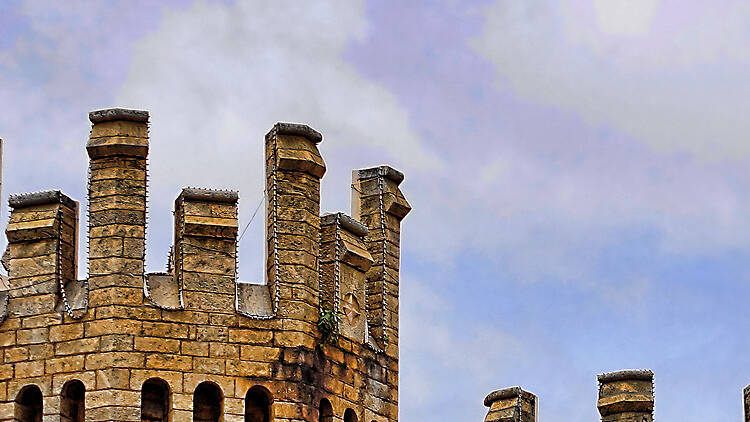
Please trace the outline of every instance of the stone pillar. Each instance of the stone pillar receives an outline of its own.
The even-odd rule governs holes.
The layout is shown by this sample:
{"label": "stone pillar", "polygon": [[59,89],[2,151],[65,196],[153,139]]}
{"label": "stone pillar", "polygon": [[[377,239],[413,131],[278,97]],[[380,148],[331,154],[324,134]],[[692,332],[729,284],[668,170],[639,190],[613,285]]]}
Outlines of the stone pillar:
{"label": "stone pillar", "polygon": [[343,213],[324,215],[321,219],[322,224],[321,253],[321,296],[322,306],[329,309],[342,316],[341,323],[339,328],[342,335],[361,344],[365,341],[366,323],[366,313],[365,306],[366,300],[365,275],[372,265],[373,260],[364,242],[364,237],[368,232],[367,227]]}
{"label": "stone pillar", "polygon": [[284,319],[295,320],[300,323],[287,325],[303,333],[315,332],[315,326],[318,316],[319,297],[318,268],[320,225],[320,180],[327,169],[316,145],[322,140],[321,134],[305,125],[285,123],[277,123],[266,136],[266,166],[267,212],[266,216],[267,262],[267,284],[270,290],[273,313]]}
{"label": "stone pillar", "polygon": [[109,109],[91,112],[88,116],[93,125],[86,148],[90,158],[89,177],[89,266],[90,300],[91,306],[112,305],[137,305],[143,303],[143,285],[146,214],[146,189],[147,177],[146,160],[148,152],[148,112],[122,109]]}
{"label": "stone pillar", "polygon": [[374,264],[367,274],[367,311],[370,340],[376,340],[391,357],[398,358],[399,300],[400,234],[401,220],[412,210],[398,186],[404,179],[403,174],[387,165],[373,168],[353,171],[352,212],[354,219],[361,221],[369,230],[366,240],[367,247],[374,260]]}
{"label": "stone pillar", "polygon": [[653,422],[654,397],[653,382],[653,372],[646,370],[623,370],[604,374],[598,375],[599,389],[599,395],[597,405],[602,422]]}
{"label": "stone pillar", "polygon": [[187,309],[226,313],[234,313],[236,270],[236,243],[238,231],[237,208],[238,193],[233,191],[185,188],[175,202],[175,235],[174,262],[175,272]]}
{"label": "stone pillar", "polygon": [[64,306],[66,299],[62,287],[77,279],[77,227],[78,203],[59,191],[47,191],[35,193],[11,196],[9,202],[12,209],[10,220],[6,230],[8,240],[10,300],[9,305],[9,315],[13,317],[25,317],[55,312],[58,305]]}
{"label": "stone pillar", "polygon": [[484,399],[484,405],[489,408],[488,412],[484,420],[486,422],[536,422],[537,416],[537,397],[533,394],[524,390],[519,387],[511,387],[492,392]]}
{"label": "stone pillar", "polygon": [[749,385],[744,388],[743,393],[744,420],[746,422],[750,422],[750,385]]}

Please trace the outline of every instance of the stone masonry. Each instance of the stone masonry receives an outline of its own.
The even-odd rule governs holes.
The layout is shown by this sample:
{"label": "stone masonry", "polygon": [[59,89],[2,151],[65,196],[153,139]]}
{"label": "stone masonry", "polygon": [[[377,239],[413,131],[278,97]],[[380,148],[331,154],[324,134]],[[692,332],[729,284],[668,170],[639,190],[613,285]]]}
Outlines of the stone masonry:
{"label": "stone masonry", "polygon": [[[175,201],[174,241],[165,273],[144,273],[148,192],[149,115],[146,111],[110,109],[89,113],[92,126],[86,149],[89,157],[88,204],[84,211],[88,220],[88,279],[78,280],[78,226],[81,211],[78,203],[58,190],[10,196],[11,215],[7,230],[8,246],[2,261],[8,272],[7,289],[0,291],[0,358],[0,421],[341,421],[390,422],[398,419],[398,320],[400,224],[411,208],[399,189],[403,174],[387,166],[353,171],[352,216],[341,213],[320,215],[320,183],[326,168],[317,146],[323,135],[302,124],[276,123],[266,136],[266,281],[261,286],[237,280],[238,193],[233,191],[184,188]],[[337,315],[336,337],[324,343],[319,321],[323,314]]]}
{"label": "stone masonry", "polygon": [[[398,377],[400,224],[411,209],[399,187],[405,176],[387,165],[355,171],[352,176],[352,212],[320,215],[320,182],[327,169],[317,147],[323,135],[303,124],[278,123],[265,135],[265,225],[266,283],[250,284],[237,280],[238,192],[185,187],[176,198],[174,209],[174,239],[165,272],[145,273],[145,242],[147,233],[149,113],[137,110],[111,109],[90,112],[91,134],[85,148],[89,157],[87,279],[78,279],[78,247],[79,203],[57,190],[9,196],[11,215],[6,231],[8,245],[1,261],[9,275],[0,282],[0,421],[40,422],[125,421],[275,422],[293,421],[394,422],[398,420]],[[653,422],[654,396],[653,372],[646,370],[625,370],[599,375],[598,407],[602,422]],[[536,422],[538,415],[538,397],[517,386],[491,392],[483,402],[489,409],[484,422]],[[750,385],[743,391],[744,422],[750,422]]]}
{"label": "stone masonry", "polygon": [[[624,370],[598,375],[599,391],[597,406],[603,422],[653,422],[654,395],[653,382],[653,373],[648,370]],[[538,413],[538,404],[536,396],[518,387],[512,387],[492,392],[485,398],[484,403],[489,409],[485,422],[536,422]]]}

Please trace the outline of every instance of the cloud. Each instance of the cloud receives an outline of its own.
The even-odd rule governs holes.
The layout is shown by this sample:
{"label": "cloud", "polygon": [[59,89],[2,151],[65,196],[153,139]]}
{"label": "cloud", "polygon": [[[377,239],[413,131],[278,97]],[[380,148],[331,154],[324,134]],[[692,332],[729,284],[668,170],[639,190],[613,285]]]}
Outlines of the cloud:
{"label": "cloud", "polygon": [[[538,356],[527,349],[524,343],[515,335],[484,323],[472,322],[470,326],[461,326],[467,313],[461,306],[449,301],[427,285],[419,274],[403,274],[401,282],[402,293],[400,345],[401,355],[411,364],[402,368],[401,405],[401,419],[410,420],[439,418],[449,420],[481,420],[487,411],[482,407],[482,398],[493,389],[503,387],[494,384],[500,380],[506,379],[507,367],[529,366]],[[433,405],[437,403],[452,403],[449,408]],[[446,385],[444,379],[454,379],[455,385]]]}
{"label": "cloud", "polygon": [[[368,29],[362,2],[240,2],[224,5],[199,1],[186,9],[166,14],[159,28],[137,43],[125,83],[119,91],[118,104],[151,110],[151,144],[152,204],[162,210],[169,207],[179,188],[188,185],[240,189],[243,219],[255,207],[263,188],[263,136],[276,121],[303,122],[322,132],[325,138],[320,147],[330,169],[323,183],[324,209],[348,209],[350,169],[387,163],[399,164],[407,156],[413,168],[437,168],[441,161],[426,148],[410,126],[408,115],[393,93],[364,77],[343,58],[344,49],[364,36]],[[245,236],[254,250],[242,248],[243,268],[260,268],[261,230],[256,230]],[[165,249],[166,240],[154,240],[157,249]],[[167,218],[153,213],[154,220],[167,224]]]}
{"label": "cloud", "polygon": [[[155,26],[160,17],[160,8],[169,6],[165,1],[157,7],[144,0],[100,2],[70,0],[66,2],[4,2],[0,7],[0,25],[3,39],[0,43],[0,101],[4,105],[0,117],[0,138],[4,138],[3,194],[60,188],[75,199],[85,203],[87,156],[84,147],[90,130],[87,114],[90,110],[111,105],[115,92],[126,72],[133,41]],[[80,230],[79,243],[84,246],[86,239],[85,227]],[[81,254],[81,268],[85,268],[85,257]],[[0,247],[6,242],[2,236]]]}
{"label": "cloud", "polygon": [[634,0],[627,2],[614,2],[606,0],[594,0],[594,4],[598,27],[601,31],[609,34],[626,35],[633,36],[643,34],[649,27],[659,4],[661,0]]}
{"label": "cloud", "polygon": [[[484,24],[468,43],[480,57],[464,55],[465,44],[442,46],[439,54],[408,54],[414,51],[430,51],[436,33],[445,29],[445,22],[427,27],[435,31],[415,36],[414,46],[400,47],[360,66],[373,66],[384,57],[408,57],[403,68],[391,72],[393,86],[412,80],[417,94],[408,100],[421,130],[444,157],[449,157],[450,171],[439,173],[409,171],[404,185],[415,208],[404,227],[405,245],[420,245],[411,251],[442,266],[459,265],[472,258],[509,280],[571,282],[595,288],[607,270],[608,256],[641,250],[660,257],[712,256],[750,246],[750,224],[745,217],[750,206],[746,163],[750,149],[743,138],[750,126],[743,114],[750,100],[743,70],[746,44],[739,28],[748,14],[740,2],[719,11],[705,5],[678,11],[667,1],[599,2],[581,0],[563,3],[498,1],[484,11]],[[649,279],[634,266],[621,268],[616,282]],[[433,74],[422,69],[442,70]]]}
{"label": "cloud", "polygon": [[750,35],[747,30],[750,7],[746,2],[730,2],[719,8],[710,2],[700,2],[687,9],[682,3],[647,0],[624,2],[581,0],[569,2],[552,2],[537,0],[522,2],[499,0],[485,10],[486,21],[481,34],[472,41],[471,46],[494,65],[496,72],[496,86],[503,91],[509,90],[530,101],[574,112],[593,126],[608,126],[650,145],[657,151],[686,151],[702,159],[729,159],[744,158],[750,156],[750,144],[744,139],[750,125],[743,112],[750,107],[750,89],[745,82],[750,56]]}

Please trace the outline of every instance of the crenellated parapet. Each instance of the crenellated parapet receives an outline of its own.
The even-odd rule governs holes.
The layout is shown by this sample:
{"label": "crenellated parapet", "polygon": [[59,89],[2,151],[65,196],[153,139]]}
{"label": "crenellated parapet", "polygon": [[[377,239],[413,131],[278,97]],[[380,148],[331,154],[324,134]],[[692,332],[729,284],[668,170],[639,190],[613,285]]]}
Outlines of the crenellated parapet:
{"label": "crenellated parapet", "polygon": [[599,382],[599,397],[597,403],[602,422],[653,422],[654,397],[653,372],[646,370],[624,370],[599,375],[597,378]]}
{"label": "crenellated parapet", "polygon": [[492,392],[484,399],[484,405],[490,409],[483,422],[536,422],[537,418],[537,400],[535,395],[524,390],[519,387],[511,387]]}
{"label": "crenellated parapet", "polygon": [[[304,124],[278,123],[265,135],[265,279],[263,285],[240,282],[237,271],[238,191],[185,187],[174,202],[174,239],[165,272],[145,273],[148,197],[149,112],[111,108],[90,113],[91,131],[86,147],[89,158],[88,194],[87,279],[77,277],[79,203],[58,191],[10,196],[11,216],[7,229],[8,245],[3,261],[9,273],[7,290],[0,289],[0,313],[8,316],[0,325],[0,420],[131,421],[304,421],[309,420],[387,422],[398,420],[398,287],[400,223],[410,208],[399,188],[403,175],[387,166],[355,171],[352,214],[320,214],[320,184],[326,168],[318,147],[323,135]],[[324,343],[317,323],[324,308],[340,315],[339,335],[333,343]]]}
{"label": "crenellated parapet", "polygon": [[234,310],[237,270],[237,244],[238,224],[237,209],[238,193],[234,191],[188,188],[184,188],[175,202],[174,215],[175,219],[174,242],[168,263],[169,273],[152,273],[147,275],[145,287],[145,295],[154,305],[167,310],[189,309],[228,313]]}
{"label": "crenellated parapet", "polygon": [[77,281],[77,241],[78,203],[58,190],[10,196],[11,213],[10,220],[6,229],[9,285],[8,289],[9,303],[8,312],[11,317],[25,317],[36,315],[54,314],[60,309],[73,317],[78,317],[80,312],[85,311],[85,283]]}
{"label": "crenellated parapet", "polygon": [[365,243],[365,236],[369,233],[366,226],[343,213],[325,214],[321,220],[322,227],[321,246],[321,305],[341,316],[340,329],[342,334],[354,341],[363,342],[367,341],[367,318],[365,306],[367,298],[366,281],[366,274],[373,264],[373,259]]}
{"label": "crenellated parapet", "polygon": [[[601,417],[602,422],[653,422],[654,399],[653,372],[649,370],[622,370],[598,375],[598,399],[596,404]],[[536,422],[538,417],[538,405],[536,396],[518,387],[512,387],[491,392],[484,400],[484,405],[489,408],[485,422]]]}
{"label": "crenellated parapet", "polygon": [[411,209],[399,187],[404,178],[402,173],[388,166],[377,167],[353,171],[352,180],[352,217],[361,222],[369,229],[364,241],[374,261],[366,276],[366,306],[368,325],[368,343],[381,348],[392,357],[398,358],[400,239],[400,228],[401,222]]}
{"label": "crenellated parapet", "polygon": [[143,295],[147,193],[147,161],[149,141],[148,126],[149,114],[144,111],[117,109],[109,109],[91,112],[89,116],[92,126],[90,137],[86,147],[89,156],[88,209],[88,261],[90,306],[95,308],[100,306],[139,305],[143,303]]}
{"label": "crenellated parapet", "polygon": [[276,315],[298,321],[311,329],[317,320],[319,303],[319,270],[318,266],[320,243],[320,180],[325,173],[326,167],[316,145],[322,141],[322,134],[305,125],[278,122],[265,136],[266,193],[267,197],[266,216],[266,278],[270,291],[272,310],[270,315],[257,314],[257,318],[270,318]]}

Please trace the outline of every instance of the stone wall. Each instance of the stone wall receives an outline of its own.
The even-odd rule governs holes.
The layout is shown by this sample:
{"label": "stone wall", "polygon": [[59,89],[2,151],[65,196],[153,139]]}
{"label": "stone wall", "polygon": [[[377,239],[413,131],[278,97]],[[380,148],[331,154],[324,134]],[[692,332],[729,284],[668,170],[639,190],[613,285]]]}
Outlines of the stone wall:
{"label": "stone wall", "polygon": [[[79,281],[77,274],[78,203],[58,191],[13,196],[5,260],[9,273],[9,289],[0,295],[7,316],[0,326],[0,420],[89,421],[178,421],[201,420],[242,421],[397,421],[398,409],[398,283],[400,222],[411,209],[398,187],[404,176],[387,166],[354,171],[353,218],[341,213],[320,217],[320,180],[326,169],[317,147],[323,136],[305,125],[278,123],[266,136],[266,226],[267,276],[265,285],[250,285],[236,280],[237,192],[186,187],[175,201],[175,238],[166,273],[144,274],[147,194],[148,112],[112,108],[91,113],[92,131],[86,147],[89,155],[88,256],[89,278]],[[323,343],[317,325],[320,311],[331,309],[341,311],[340,334],[334,344]]]}

